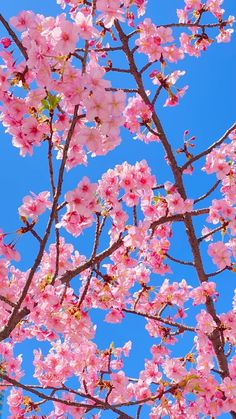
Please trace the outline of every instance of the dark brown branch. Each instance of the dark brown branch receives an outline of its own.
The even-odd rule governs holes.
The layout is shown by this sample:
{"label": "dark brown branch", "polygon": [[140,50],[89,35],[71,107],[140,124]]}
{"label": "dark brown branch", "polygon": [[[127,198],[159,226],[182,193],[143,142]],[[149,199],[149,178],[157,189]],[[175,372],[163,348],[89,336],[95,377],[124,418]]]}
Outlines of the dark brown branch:
{"label": "dark brown branch", "polygon": [[85,43],[84,56],[82,62],[82,73],[83,75],[86,71],[86,64],[89,51],[89,43],[86,39]]}
{"label": "dark brown branch", "polygon": [[[225,26],[229,25],[228,21],[224,21],[219,23],[201,24],[197,22],[193,23],[172,23],[168,24],[156,25],[156,28],[164,27],[165,28],[180,28],[184,27],[188,28],[197,28],[202,29],[203,33],[204,32],[206,28],[217,28],[217,27],[221,28]],[[136,34],[140,33],[136,30],[126,36],[128,39],[135,35]]]}
{"label": "dark brown branch", "polygon": [[193,262],[186,261],[180,260],[176,258],[173,257],[167,253],[166,252],[166,257],[174,262],[185,265],[192,266],[194,267],[195,266]]}
{"label": "dark brown branch", "polygon": [[154,191],[155,190],[163,189],[164,188],[164,184],[158,184],[160,185],[157,185],[151,189]]}
{"label": "dark brown branch", "polygon": [[107,71],[105,72],[111,72],[109,71],[116,72],[125,73],[129,73],[130,75],[130,70],[128,69],[123,69],[110,66],[112,67],[109,67],[108,66],[103,68]]}
{"label": "dark brown branch", "polygon": [[0,295],[0,300],[9,305],[12,307],[15,307],[16,305],[16,304],[12,302],[4,296],[2,295]]}
{"label": "dark brown branch", "polygon": [[213,230],[212,230],[208,233],[200,237],[198,240],[199,243],[206,239],[208,237],[209,237],[213,234],[222,230],[222,229],[226,229],[227,225],[228,227],[229,222],[225,222],[220,226],[218,227]]}
{"label": "dark brown branch", "polygon": [[150,65],[151,67],[155,62],[156,64],[157,60],[153,61],[152,61],[145,64],[140,70],[140,74],[144,73],[149,67],[150,69]]}
{"label": "dark brown branch", "polygon": [[133,207],[133,222],[136,227],[138,224],[137,212],[137,208],[135,204]]}
{"label": "dark brown branch", "polygon": [[143,317],[163,323],[168,325],[172,327],[175,327],[183,331],[189,331],[194,332],[195,330],[195,328],[187,325],[172,321],[173,320],[166,319],[159,316],[151,315],[147,313],[143,313],[139,311],[123,308],[122,311],[126,313],[137,315]]}
{"label": "dark brown branch", "polygon": [[30,230],[31,234],[40,242],[38,243],[42,243],[42,239],[34,229]]}
{"label": "dark brown branch", "polygon": [[195,204],[203,200],[208,197],[211,193],[215,191],[215,190],[221,182],[221,180],[218,180],[207,192],[198,198],[194,200],[194,204]]}
{"label": "dark brown branch", "polygon": [[225,267],[219,270],[212,273],[207,274],[206,273],[207,277],[212,277],[216,276],[220,274],[226,270],[230,270],[232,269],[228,266]]}
{"label": "dark brown branch", "polygon": [[159,137],[159,132],[157,132],[153,129],[147,124],[146,123],[144,124],[147,129],[154,135],[158,137]]}
{"label": "dark brown branch", "polygon": [[65,200],[63,203],[58,206],[57,210],[58,212],[62,209],[67,205],[67,203]]}
{"label": "dark brown branch", "polygon": [[[122,405],[126,406],[128,404],[124,403],[119,404],[119,406],[115,405],[110,405],[110,404],[99,399],[87,393],[78,392],[75,390],[64,385],[63,388],[71,393],[72,393],[81,397],[87,398],[95,403],[94,408],[100,408],[104,410],[111,410],[120,415],[119,417],[123,419],[133,419],[131,416],[119,410],[117,407],[122,407]],[[88,405],[88,408],[90,408],[90,405]]]}
{"label": "dark brown branch", "polygon": [[151,103],[152,103],[152,106],[154,106],[156,102],[156,101],[158,98],[160,94],[163,87],[161,84],[156,90],[155,94]]}
{"label": "dark brown branch", "polygon": [[77,53],[75,52],[74,52],[69,55],[73,56],[81,61],[82,64],[83,62],[83,57]]}
{"label": "dark brown branch", "polygon": [[114,92],[121,91],[121,90],[127,93],[137,93],[138,91],[137,89],[125,88],[120,88],[111,87],[104,89],[107,91],[112,91]]}
{"label": "dark brown branch", "polygon": [[166,27],[164,28],[173,27],[189,27],[194,28],[194,27],[203,29],[203,30],[207,28],[213,28],[222,27],[228,25],[228,21],[223,21],[225,22],[215,23],[206,24],[192,23],[176,23],[160,25],[156,26],[158,27]]}
{"label": "dark brown branch", "polygon": [[91,11],[92,16],[95,16],[96,10],[96,0],[92,0],[92,13]]}
{"label": "dark brown branch", "polygon": [[140,419],[140,416],[141,410],[143,406],[144,405],[140,405],[137,410],[136,419]]}
{"label": "dark brown branch", "polygon": [[162,316],[160,315],[162,315],[164,311],[169,305],[168,303],[163,303],[162,307],[161,307],[157,313],[157,316],[160,317]]}
{"label": "dark brown branch", "polygon": [[[109,52],[120,51],[122,50],[122,46],[118,47],[119,46],[115,47],[103,47],[99,48],[89,49],[88,52]],[[76,48],[76,50],[74,51],[83,52],[85,51],[85,48]]]}
{"label": "dark brown branch", "polygon": [[94,261],[94,265],[98,264],[99,263],[104,259],[109,256],[123,244],[122,237],[120,236],[121,237],[108,248],[99,254],[94,257],[93,262],[90,259],[85,262],[81,265],[73,270],[69,271],[68,271],[59,278],[63,284],[64,283],[69,281],[73,278],[78,275],[85,270],[90,268]]}
{"label": "dark brown branch", "polygon": [[176,214],[168,216],[164,216],[162,217],[158,220],[151,223],[150,228],[151,229],[154,231],[156,227],[162,224],[170,222],[179,221],[185,221],[185,218],[188,216],[197,216],[210,213],[208,208],[202,208],[204,209],[194,210],[190,212],[187,212],[183,214]]}

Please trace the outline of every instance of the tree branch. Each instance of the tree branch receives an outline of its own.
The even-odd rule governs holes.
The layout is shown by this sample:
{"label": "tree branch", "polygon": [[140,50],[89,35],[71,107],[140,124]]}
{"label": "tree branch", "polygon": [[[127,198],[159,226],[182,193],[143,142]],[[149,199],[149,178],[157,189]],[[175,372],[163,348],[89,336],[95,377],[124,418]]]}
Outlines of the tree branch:
{"label": "tree branch", "polygon": [[147,313],[143,313],[139,311],[123,308],[122,311],[126,313],[133,314],[140,316],[166,324],[170,326],[175,327],[181,330],[185,331],[189,331],[194,332],[195,330],[195,328],[184,324],[178,323],[168,319],[163,318],[159,316],[151,315]]}

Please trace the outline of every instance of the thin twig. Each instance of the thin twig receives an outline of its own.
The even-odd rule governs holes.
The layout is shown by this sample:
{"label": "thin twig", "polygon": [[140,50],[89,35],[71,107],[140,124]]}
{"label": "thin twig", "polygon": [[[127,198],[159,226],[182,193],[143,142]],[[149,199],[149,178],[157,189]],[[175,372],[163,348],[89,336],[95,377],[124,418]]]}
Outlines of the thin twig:
{"label": "thin twig", "polygon": [[152,106],[154,106],[156,102],[156,101],[160,94],[163,87],[161,84],[156,90],[155,94],[151,103],[152,103]]}
{"label": "thin twig", "polygon": [[122,310],[123,312],[131,314],[136,315],[143,317],[163,323],[173,327],[177,327],[177,328],[182,330],[194,332],[195,330],[195,328],[184,324],[178,323],[168,319],[163,318],[159,316],[151,315],[147,313],[143,313],[139,311],[123,308]]}
{"label": "thin twig", "polygon": [[30,232],[39,242],[41,244],[42,243],[42,239],[34,229],[31,229]]}
{"label": "thin twig", "polygon": [[151,189],[154,191],[155,190],[163,189],[165,187],[164,184],[158,184],[160,185],[157,185]]}
{"label": "thin twig", "polygon": [[194,268],[194,265],[195,267],[194,262],[180,260],[176,258],[175,258],[167,253],[166,252],[166,257],[174,262],[184,265],[193,266]]}
{"label": "thin twig", "polygon": [[144,405],[140,405],[137,410],[136,419],[140,419],[140,416],[141,410],[143,406]]}
{"label": "thin twig", "polygon": [[220,274],[226,270],[230,270],[232,269],[228,266],[225,267],[219,270],[212,273],[207,274],[206,273],[207,277],[212,277],[216,276]]}
{"label": "thin twig", "polygon": [[128,69],[123,69],[115,67],[112,67],[106,66],[103,68],[107,71],[105,72],[116,72],[125,73],[129,73],[130,75],[130,70]]}
{"label": "thin twig", "polygon": [[[109,52],[120,51],[122,50],[122,46],[118,46],[116,47],[108,47],[94,48],[88,49],[88,52]],[[81,52],[85,52],[85,48],[76,48],[75,52],[76,51]]]}
{"label": "thin twig", "polygon": [[126,88],[122,88],[108,87],[110,88],[105,88],[106,91],[112,91],[116,92],[119,91],[123,91],[127,93],[136,93],[139,91],[136,89]]}
{"label": "thin twig", "polygon": [[215,142],[209,147],[195,156],[190,159],[181,167],[181,171],[183,172],[186,168],[194,162],[205,156],[210,153],[213,149],[221,145],[227,138],[230,134],[230,133],[236,129],[236,123],[234,123],[223,135],[220,139]]}
{"label": "thin twig", "polygon": [[224,229],[228,226],[229,222],[225,222],[220,226],[218,227],[204,235],[199,238],[198,239],[199,244],[201,242],[212,235],[213,234],[220,231],[220,230]]}
{"label": "thin twig", "polygon": [[137,208],[135,204],[133,207],[133,222],[136,227],[138,225],[137,212]]}
{"label": "thin twig", "polygon": [[[223,27],[229,25],[228,21],[224,21],[219,23],[205,24],[201,24],[197,22],[193,23],[172,23],[168,24],[156,25],[156,28],[162,28],[160,27],[169,28],[174,28],[172,27],[179,28],[185,27],[188,28],[201,28],[204,32],[206,28],[212,28]],[[139,31],[138,30],[134,30],[133,32],[127,35],[127,38],[130,38],[135,35],[139,33]]]}
{"label": "thin twig", "polygon": [[207,192],[198,198],[194,200],[194,204],[195,204],[203,200],[207,197],[214,191],[215,191],[215,190],[221,182],[221,180],[218,180]]}
{"label": "thin twig", "polygon": [[12,302],[4,296],[2,295],[0,295],[0,300],[9,305],[12,307],[15,307],[16,305],[16,304]]}
{"label": "thin twig", "polygon": [[144,72],[152,65],[158,61],[159,60],[154,60],[156,61],[152,61],[145,64],[140,70],[140,74],[144,74],[142,73]]}
{"label": "thin twig", "polygon": [[[59,278],[60,279],[62,283],[64,283],[72,279],[87,269],[91,268],[92,262],[90,259],[86,261],[81,265],[73,270],[68,271]],[[112,244],[112,245],[102,252],[94,257],[93,261],[95,265],[99,263],[104,259],[109,256],[123,244],[122,236],[120,236],[117,241]]]}

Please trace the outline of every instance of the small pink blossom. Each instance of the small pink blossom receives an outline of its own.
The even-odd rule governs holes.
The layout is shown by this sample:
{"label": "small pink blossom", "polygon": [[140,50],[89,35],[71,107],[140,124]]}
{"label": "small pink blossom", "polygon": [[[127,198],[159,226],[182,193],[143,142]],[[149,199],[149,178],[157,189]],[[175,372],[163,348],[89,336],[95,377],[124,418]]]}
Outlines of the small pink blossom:
{"label": "small pink blossom", "polygon": [[2,38],[0,41],[0,42],[3,46],[4,48],[8,48],[12,43],[12,41],[8,38]]}
{"label": "small pink blossom", "polygon": [[52,205],[50,201],[49,202],[50,193],[46,191],[45,191],[43,192],[42,192],[37,195],[32,192],[31,193],[32,196],[28,195],[23,198],[23,204],[18,210],[21,217],[25,217],[26,219],[31,218],[32,220],[36,220],[47,208],[50,209]]}
{"label": "small pink blossom", "polygon": [[196,317],[198,323],[197,328],[201,333],[206,334],[211,334],[216,327],[217,326],[211,315],[204,310],[201,310],[201,311]]}
{"label": "small pink blossom", "polygon": [[111,323],[120,323],[124,317],[122,311],[114,308],[113,307],[105,317],[105,321]]}
{"label": "small pink blossom", "polygon": [[227,266],[231,266],[230,252],[227,246],[222,242],[217,242],[209,244],[208,249],[208,254],[212,257],[213,261],[218,267],[219,269],[223,269]]}

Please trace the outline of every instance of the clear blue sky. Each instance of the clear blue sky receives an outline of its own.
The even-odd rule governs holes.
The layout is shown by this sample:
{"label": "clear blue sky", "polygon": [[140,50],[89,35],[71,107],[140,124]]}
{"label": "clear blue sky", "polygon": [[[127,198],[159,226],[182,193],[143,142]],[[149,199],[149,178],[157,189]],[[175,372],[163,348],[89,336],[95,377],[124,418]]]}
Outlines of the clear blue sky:
{"label": "clear blue sky", "polygon": [[[198,59],[194,58],[188,58],[172,67],[186,70],[186,75],[182,80],[182,85],[189,84],[189,90],[178,106],[174,108],[163,108],[162,104],[158,105],[158,113],[174,148],[180,147],[184,130],[189,129],[190,133],[197,137],[197,150],[205,148],[212,142],[221,136],[230,125],[235,121],[236,73],[236,33],[231,44],[213,44],[211,48]],[[18,208],[23,197],[31,191],[38,192],[49,189],[47,170],[47,162],[41,158],[42,148],[36,149],[33,157],[20,158],[18,149],[12,147],[10,137],[4,133],[4,129],[0,126],[0,180],[2,204],[0,208],[0,227],[5,231],[14,231],[19,227]],[[138,160],[146,159],[160,183],[166,180],[171,180],[168,172],[162,170],[162,164],[163,154],[159,145],[154,144],[146,145],[140,142],[134,142],[127,132],[123,131],[123,141],[121,145],[106,156],[90,159],[88,167],[74,169],[69,172],[66,182],[66,188],[73,188],[84,175],[89,176],[93,182],[99,178],[101,174],[111,167],[126,160],[130,163],[134,163]],[[134,342],[133,349],[129,358],[126,362],[128,374],[133,374],[143,367],[143,358],[149,358],[149,351],[150,343],[156,343],[155,339],[151,341],[144,328],[144,321],[127,317],[121,325],[110,325],[102,322],[103,315],[96,313],[95,323],[99,324],[96,340],[100,346],[104,348],[113,340],[116,345],[123,344],[130,339]],[[44,0],[40,2],[29,0],[9,0],[1,3],[0,10],[6,19],[22,10],[30,10],[47,15],[54,15],[62,11],[53,0]],[[175,14],[176,8],[182,7],[183,1],[165,0],[153,0],[148,3],[153,21],[159,24],[177,21]],[[227,273],[218,279],[218,289],[222,296],[218,306],[222,311],[230,309],[235,280],[234,276]],[[196,180],[194,175],[186,180],[191,198],[195,198],[205,190],[207,184],[211,185],[214,181],[214,176],[207,176],[200,173]],[[18,246],[23,255],[22,261],[18,266],[22,269],[27,269],[34,258],[36,248],[29,239],[25,238],[19,242]],[[32,370],[30,363],[31,351],[36,342],[28,342],[19,347],[19,353],[27,354],[27,362],[24,363],[26,374],[23,380],[28,383]],[[180,280],[184,277],[193,284],[197,284],[196,279],[191,270],[178,268],[173,276],[169,276],[171,280]],[[181,247],[180,230],[176,229],[171,253],[178,257],[183,250]],[[78,247],[84,255],[90,248],[86,245],[92,235],[89,231],[76,241]],[[224,7],[227,11],[227,15],[236,15],[236,0],[225,0]],[[186,348],[187,343],[183,346],[179,346],[177,350],[179,354],[192,348]],[[113,414],[102,414],[103,418],[113,418]],[[116,78],[113,83],[119,87],[120,79]],[[6,35],[0,26],[0,37]],[[208,267],[210,271],[214,270],[214,266],[209,263]],[[7,409],[5,405],[3,417],[7,417]]]}

